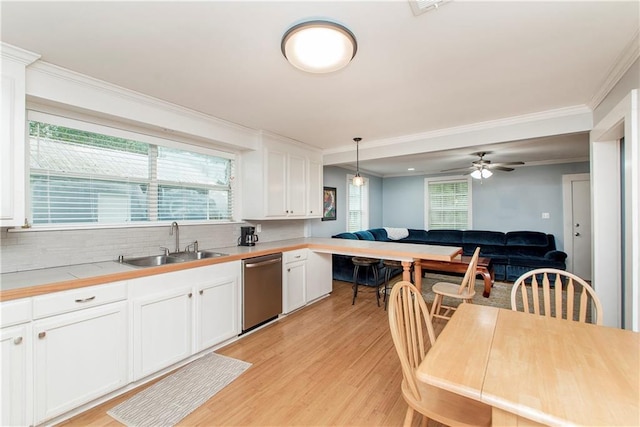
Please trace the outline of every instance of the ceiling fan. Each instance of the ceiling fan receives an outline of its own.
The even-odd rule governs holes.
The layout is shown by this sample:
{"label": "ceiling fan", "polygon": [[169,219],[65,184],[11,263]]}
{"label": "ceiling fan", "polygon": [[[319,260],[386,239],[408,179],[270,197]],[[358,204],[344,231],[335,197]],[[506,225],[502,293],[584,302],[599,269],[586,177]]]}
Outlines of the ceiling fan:
{"label": "ceiling fan", "polygon": [[491,163],[490,159],[485,161],[484,156],[492,152],[478,152],[472,154],[479,157],[479,159],[472,162],[470,167],[449,169],[443,170],[440,172],[464,172],[463,175],[470,174],[473,178],[478,179],[489,178],[493,174],[492,170],[506,171],[508,172],[515,169],[508,166],[523,165],[526,163],[520,161],[514,162]]}

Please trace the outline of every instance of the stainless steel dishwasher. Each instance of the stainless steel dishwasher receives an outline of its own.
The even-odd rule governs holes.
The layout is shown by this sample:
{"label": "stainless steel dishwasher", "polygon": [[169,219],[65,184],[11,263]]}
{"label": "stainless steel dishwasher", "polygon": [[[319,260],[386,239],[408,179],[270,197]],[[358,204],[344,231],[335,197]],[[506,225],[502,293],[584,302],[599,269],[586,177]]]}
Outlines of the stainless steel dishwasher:
{"label": "stainless steel dishwasher", "polygon": [[243,325],[241,329],[245,332],[275,318],[282,313],[282,253],[244,259],[243,263]]}

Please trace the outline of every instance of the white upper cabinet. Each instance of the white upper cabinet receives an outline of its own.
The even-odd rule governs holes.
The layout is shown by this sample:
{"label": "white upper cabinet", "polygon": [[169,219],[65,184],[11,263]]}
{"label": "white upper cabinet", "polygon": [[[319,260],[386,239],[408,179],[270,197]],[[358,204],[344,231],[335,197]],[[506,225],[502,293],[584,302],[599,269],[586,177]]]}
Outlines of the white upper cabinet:
{"label": "white upper cabinet", "polygon": [[305,147],[298,143],[276,136],[263,133],[260,148],[242,155],[243,197],[242,218],[247,219],[315,218],[320,218],[322,175],[322,165],[320,152]]}
{"label": "white upper cabinet", "polygon": [[3,153],[0,157],[0,226],[4,227],[19,226],[25,223],[25,193],[26,157],[25,148],[26,144],[25,131],[26,66],[39,58],[39,56],[15,47],[3,43],[0,45],[2,60],[1,75],[2,73],[1,100],[0,152]]}

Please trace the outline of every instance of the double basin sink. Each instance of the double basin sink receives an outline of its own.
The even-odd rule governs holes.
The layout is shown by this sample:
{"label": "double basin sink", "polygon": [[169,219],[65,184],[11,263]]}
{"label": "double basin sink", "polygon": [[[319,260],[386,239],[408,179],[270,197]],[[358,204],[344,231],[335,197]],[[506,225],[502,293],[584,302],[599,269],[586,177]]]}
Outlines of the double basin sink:
{"label": "double basin sink", "polygon": [[211,251],[197,251],[193,252],[189,251],[190,252],[179,252],[171,253],[168,255],[156,255],[131,258],[121,258],[119,262],[126,264],[139,267],[151,267],[196,260],[226,256],[229,254]]}

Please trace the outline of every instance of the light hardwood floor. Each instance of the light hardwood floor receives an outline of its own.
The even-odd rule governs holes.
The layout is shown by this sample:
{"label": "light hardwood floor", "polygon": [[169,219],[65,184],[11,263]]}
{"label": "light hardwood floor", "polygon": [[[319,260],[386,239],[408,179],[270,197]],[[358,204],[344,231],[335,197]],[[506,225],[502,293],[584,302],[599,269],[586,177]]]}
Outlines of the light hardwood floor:
{"label": "light hardwood floor", "polygon": [[[296,312],[215,352],[252,363],[251,367],[237,379],[180,422],[181,426],[397,426],[403,425],[406,406],[400,392],[402,373],[389,331],[387,313],[382,306],[376,307],[374,290],[368,288],[360,290],[355,306],[351,305],[351,287],[349,283],[334,281],[333,293],[329,297]],[[105,412],[142,389],[138,388],[77,416],[61,424],[66,427],[77,426],[122,426]],[[443,321],[437,320],[434,324],[437,335],[443,327]],[[419,426],[421,417],[414,417],[414,424]],[[439,426],[431,421],[429,426]]]}

